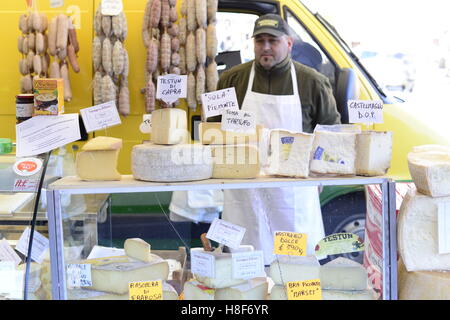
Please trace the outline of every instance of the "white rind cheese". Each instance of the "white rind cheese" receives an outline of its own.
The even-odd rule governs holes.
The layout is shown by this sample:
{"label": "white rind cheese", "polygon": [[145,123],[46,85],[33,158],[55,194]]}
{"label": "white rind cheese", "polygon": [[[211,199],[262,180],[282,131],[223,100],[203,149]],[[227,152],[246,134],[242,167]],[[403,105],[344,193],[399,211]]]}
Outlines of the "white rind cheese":
{"label": "white rind cheese", "polygon": [[199,125],[199,131],[200,143],[208,145],[228,145],[251,144],[257,144],[259,139],[259,133],[262,127],[259,125],[257,125],[254,133],[235,132],[231,131],[225,131],[221,129],[221,122],[201,122]]}
{"label": "white rind cheese", "polygon": [[184,299],[185,300],[214,300],[215,294],[216,289],[208,287],[196,280],[192,279],[186,282],[185,282],[183,291]]}
{"label": "white rind cheese", "polygon": [[325,264],[320,267],[320,277],[322,289],[345,290],[365,290],[368,285],[368,275],[366,270],[360,263],[343,257],[339,257]]}
{"label": "white rind cheese", "polygon": [[287,282],[309,280],[314,279],[318,279],[320,276],[320,264],[315,256],[278,256],[278,258],[271,263],[269,270],[269,276],[271,277],[275,284],[282,285],[286,284]]}
{"label": "white rind cheese", "polygon": [[355,164],[356,168],[356,174],[360,175],[369,176],[385,175],[390,167],[392,155],[392,132],[364,131],[357,135],[356,144],[357,155]]}
{"label": "white rind cheese", "polygon": [[188,141],[189,133],[187,129],[187,114],[185,110],[177,108],[162,108],[152,112],[152,126],[151,141],[156,144],[162,144],[171,145],[183,143],[187,143]]}
{"label": "white rind cheese", "polygon": [[77,153],[76,160],[76,171],[77,175],[81,180],[90,181],[106,181],[121,180],[121,175],[117,169],[118,157],[120,149],[114,150],[81,151]]}
{"label": "white rind cheese", "polygon": [[85,260],[82,263],[92,264],[91,271],[92,286],[87,288],[91,290],[101,291],[118,294],[123,294],[128,293],[129,288],[128,284],[132,282],[158,280],[167,280],[169,273],[169,268],[168,263],[156,255],[152,254],[152,259],[150,262],[146,262],[133,260],[125,256],[121,257],[101,258],[99,259]]}
{"label": "white rind cheese", "polygon": [[130,257],[141,261],[147,262],[151,261],[151,248],[150,244],[143,240],[139,238],[129,238],[131,239],[126,239],[124,246],[125,254]]}
{"label": "white rind cheese", "polygon": [[450,196],[450,150],[445,152],[446,147],[442,146],[442,151],[438,150],[437,147],[433,148],[416,148],[417,152],[412,152],[408,154],[408,165],[410,173],[416,187],[420,192],[434,197],[445,196]]}
{"label": "white rind cheese", "polygon": [[283,130],[271,130],[270,135],[270,141],[267,173],[271,175],[287,176],[292,177],[307,178],[309,174],[309,164],[314,136],[315,135],[304,133],[295,133]]}
{"label": "white rind cheese", "polygon": [[310,170],[315,173],[324,174],[332,174],[349,175],[356,174],[355,160],[356,158],[356,132],[342,132],[320,131],[316,131],[314,139],[310,164]]}
{"label": "white rind cheese", "polygon": [[213,164],[210,147],[197,144],[181,144],[174,146],[163,146],[150,143],[133,146],[132,152],[132,173],[135,179],[139,180],[159,182],[193,181],[207,179],[211,178],[213,170]]}
{"label": "white rind cheese", "polygon": [[402,202],[398,216],[398,246],[401,257],[405,266],[408,271],[433,270],[450,270],[450,254],[439,254],[438,233],[438,204],[442,202],[450,202],[450,197],[440,197],[434,198],[422,194],[413,188],[407,193]]}
{"label": "white rind cheese", "polygon": [[212,155],[214,163],[213,169],[212,178],[220,178],[224,179],[231,178],[237,178],[246,179],[258,177],[260,170],[260,166],[258,150],[257,146],[245,145],[220,145],[218,146],[212,146]]}

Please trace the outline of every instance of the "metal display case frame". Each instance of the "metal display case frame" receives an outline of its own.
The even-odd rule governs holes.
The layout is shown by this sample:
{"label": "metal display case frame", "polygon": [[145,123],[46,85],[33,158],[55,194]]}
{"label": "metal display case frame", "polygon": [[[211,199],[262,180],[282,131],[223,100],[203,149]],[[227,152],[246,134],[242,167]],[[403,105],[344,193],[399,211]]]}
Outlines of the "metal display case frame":
{"label": "metal display case frame", "polygon": [[52,289],[52,300],[67,300],[67,292],[63,247],[64,241],[61,196],[65,194],[107,194],[153,192],[217,189],[242,189],[304,186],[359,185],[366,185],[377,184],[381,186],[382,194],[382,226],[381,224],[383,251],[383,268],[382,272],[383,290],[382,296],[384,300],[397,300],[397,252],[395,182],[386,176],[374,177],[363,177],[357,176],[353,177],[313,178],[303,179],[275,177],[261,177],[254,179],[212,179],[190,182],[162,183],[140,181],[136,180],[130,175],[123,175],[121,181],[100,181],[90,182],[82,181],[73,176],[63,178],[49,185],[47,192],[48,205],[47,210],[50,246]]}

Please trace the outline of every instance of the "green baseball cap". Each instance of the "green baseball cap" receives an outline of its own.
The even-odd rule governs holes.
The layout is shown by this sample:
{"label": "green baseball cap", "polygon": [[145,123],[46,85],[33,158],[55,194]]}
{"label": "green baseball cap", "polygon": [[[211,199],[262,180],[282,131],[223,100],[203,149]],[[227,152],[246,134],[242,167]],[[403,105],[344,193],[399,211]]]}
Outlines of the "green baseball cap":
{"label": "green baseball cap", "polygon": [[277,37],[285,35],[289,35],[289,28],[286,22],[282,19],[280,15],[276,14],[266,14],[261,16],[256,20],[252,37],[264,33],[272,35]]}

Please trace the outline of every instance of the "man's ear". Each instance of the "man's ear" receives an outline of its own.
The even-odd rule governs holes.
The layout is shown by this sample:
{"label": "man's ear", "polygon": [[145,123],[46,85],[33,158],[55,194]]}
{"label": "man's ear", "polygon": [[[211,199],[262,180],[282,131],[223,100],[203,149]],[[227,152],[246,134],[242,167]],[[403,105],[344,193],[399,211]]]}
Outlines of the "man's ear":
{"label": "man's ear", "polygon": [[285,36],[287,37],[288,48],[290,53],[292,51],[293,43],[294,42],[293,37],[289,36]]}

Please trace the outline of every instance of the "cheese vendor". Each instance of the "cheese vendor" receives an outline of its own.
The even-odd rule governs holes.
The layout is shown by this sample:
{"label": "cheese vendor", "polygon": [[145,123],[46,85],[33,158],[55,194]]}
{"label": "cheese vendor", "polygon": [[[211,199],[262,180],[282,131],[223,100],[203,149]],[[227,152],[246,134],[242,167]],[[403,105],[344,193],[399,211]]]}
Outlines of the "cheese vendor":
{"label": "cheese vendor", "polygon": [[[291,55],[293,40],[289,33],[289,27],[279,15],[267,14],[256,19],[253,34],[255,59],[236,66],[222,73],[217,90],[234,87],[241,110],[253,112],[259,125],[269,129],[282,129],[294,132],[312,132],[317,124],[340,124],[340,118],[333,95],[331,86],[328,79],[313,69],[292,60]],[[308,234],[307,254],[314,254],[314,245],[324,237],[324,232],[319,197],[318,187],[289,187],[287,188],[273,188],[224,190],[224,205],[222,219],[247,228],[242,244],[254,245],[255,250],[263,250],[266,266],[273,261],[273,232],[278,231],[288,231]],[[207,118],[208,122],[221,121],[220,116]]]}

